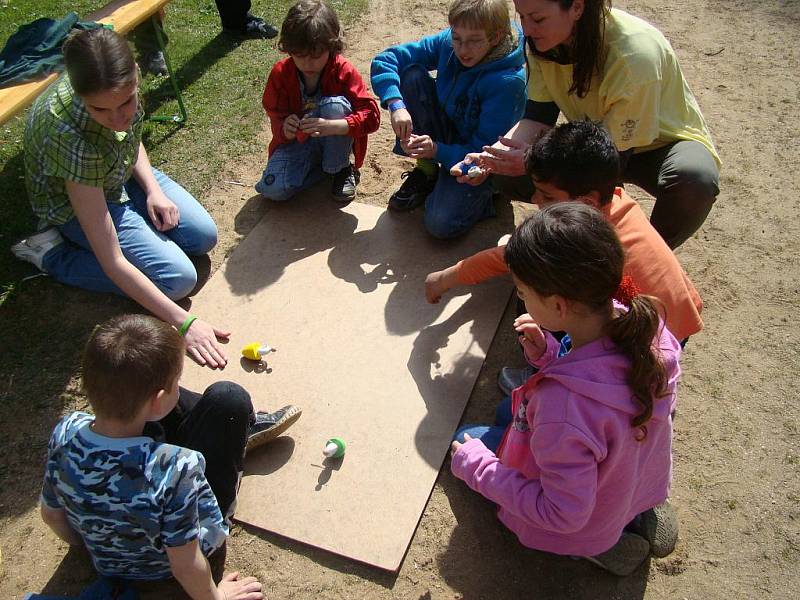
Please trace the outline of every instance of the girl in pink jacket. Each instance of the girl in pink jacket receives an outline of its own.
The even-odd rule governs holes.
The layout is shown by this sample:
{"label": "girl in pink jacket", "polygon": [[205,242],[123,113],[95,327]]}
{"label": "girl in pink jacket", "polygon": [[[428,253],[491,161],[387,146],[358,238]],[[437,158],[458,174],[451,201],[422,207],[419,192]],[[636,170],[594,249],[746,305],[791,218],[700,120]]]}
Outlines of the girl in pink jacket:
{"label": "girl in pink jacket", "polygon": [[[598,211],[583,204],[570,202],[552,205],[534,214],[515,231],[506,248],[506,259],[519,294],[529,312],[515,322],[527,360],[540,370],[499,407],[496,427],[463,427],[452,444],[452,472],[475,490],[498,505],[498,518],[528,547],[559,554],[583,556],[618,575],[630,574],[652,553],[662,557],[673,550],[678,532],[673,510],[665,502],[670,489],[672,422],[679,373],[680,345],[661,320],[653,298],[635,295],[624,305],[613,300],[621,286],[624,254],[615,232]],[[572,351],[558,359],[559,342],[547,331],[566,331],[572,339]]]}

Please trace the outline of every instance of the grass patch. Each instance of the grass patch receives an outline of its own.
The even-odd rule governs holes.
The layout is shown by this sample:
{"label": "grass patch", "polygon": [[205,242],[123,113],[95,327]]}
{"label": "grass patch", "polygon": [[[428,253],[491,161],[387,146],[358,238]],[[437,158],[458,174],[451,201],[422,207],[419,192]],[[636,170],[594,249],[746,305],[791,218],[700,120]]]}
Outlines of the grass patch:
{"label": "grass patch", "polygon": [[[256,143],[257,132],[263,127],[265,116],[260,102],[269,69],[280,56],[274,40],[236,40],[222,33],[217,11],[213,0],[175,0],[168,5],[165,26],[170,38],[169,55],[179,81],[189,115],[186,126],[150,123],[145,128],[144,143],[153,164],[167,173],[197,197],[202,198],[209,185],[218,179],[224,167],[242,157],[258,156],[266,162],[266,149]],[[34,272],[32,267],[15,259],[6,249],[18,238],[32,231],[36,225],[25,194],[22,156],[23,114],[0,126],[0,227],[0,286],[0,302],[20,287],[20,279]],[[100,7],[102,2],[93,0],[0,0],[0,39],[4,42],[21,25],[42,17],[61,18],[73,10],[82,16]],[[177,114],[177,104],[171,96],[171,88],[167,79],[147,77],[142,85],[143,99],[148,112]],[[292,2],[254,0],[251,12],[278,26]],[[332,1],[345,26],[366,8],[367,0]]]}
{"label": "grass patch", "polygon": [[[85,407],[78,374],[82,348],[94,325],[116,314],[141,310],[134,302],[116,296],[91,293],[53,283],[47,278],[24,279],[37,272],[32,266],[15,259],[8,249],[12,242],[34,230],[35,225],[24,187],[22,144],[25,114],[0,125],[0,350],[0,436],[3,440],[0,456],[0,516],[5,518],[23,514],[38,502],[44,447],[54,424],[63,413]],[[223,34],[213,0],[174,0],[167,7],[166,29],[170,37],[169,54],[181,86],[189,116],[187,125],[147,124],[144,143],[153,162],[200,199],[228,165],[244,157],[266,161],[266,149],[255,141],[266,120],[260,101],[268,70],[280,56],[274,40],[235,40]],[[40,17],[61,18],[72,10],[83,16],[103,5],[101,0],[0,0],[0,44],[21,26]],[[177,113],[168,80],[147,78],[142,85],[144,106],[160,113]],[[291,2],[254,0],[251,12],[278,26]],[[366,0],[333,1],[345,26],[366,8]]]}

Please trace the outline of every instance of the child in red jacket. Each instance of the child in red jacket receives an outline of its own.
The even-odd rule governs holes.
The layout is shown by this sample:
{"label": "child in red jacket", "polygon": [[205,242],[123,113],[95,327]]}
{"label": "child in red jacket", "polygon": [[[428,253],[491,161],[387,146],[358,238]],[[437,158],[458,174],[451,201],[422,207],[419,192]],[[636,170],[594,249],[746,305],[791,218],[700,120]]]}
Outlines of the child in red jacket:
{"label": "child in red jacket", "polygon": [[[261,179],[255,187],[261,195],[276,201],[284,201],[321,180],[328,174],[333,176],[332,193],[335,200],[346,203],[354,199],[359,178],[358,168],[362,165],[366,153],[367,135],[377,130],[381,121],[378,105],[367,89],[360,75],[353,65],[340,55],[343,45],[338,17],[332,8],[320,0],[299,0],[289,11],[281,27],[279,48],[290,56],[275,64],[269,75],[262,102],[271,122],[272,140],[269,146],[269,159]],[[354,166],[350,162],[351,151],[354,157]]]}

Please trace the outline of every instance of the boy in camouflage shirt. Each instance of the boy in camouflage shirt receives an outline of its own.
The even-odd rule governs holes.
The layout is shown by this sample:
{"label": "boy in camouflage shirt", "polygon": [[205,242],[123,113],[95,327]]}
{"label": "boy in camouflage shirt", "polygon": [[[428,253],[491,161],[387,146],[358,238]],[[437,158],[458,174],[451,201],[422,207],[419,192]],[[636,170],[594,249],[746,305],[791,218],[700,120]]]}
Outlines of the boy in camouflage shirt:
{"label": "boy in camouflage shirt", "polygon": [[[192,599],[256,600],[262,598],[260,583],[253,577],[240,578],[235,574],[222,577],[229,517],[233,511],[248,438],[262,443],[286,429],[300,414],[294,406],[271,414],[254,412],[248,393],[234,383],[221,382],[211,385],[202,396],[178,387],[184,356],[184,341],[175,329],[151,316],[123,315],[98,326],[87,343],[83,360],[83,384],[95,416],[78,411],[61,419],[50,439],[41,502],[42,518],[60,538],[73,545],[85,545],[99,574],[122,580],[143,592],[161,583],[178,587],[173,577]],[[258,425],[275,416],[267,427]]]}

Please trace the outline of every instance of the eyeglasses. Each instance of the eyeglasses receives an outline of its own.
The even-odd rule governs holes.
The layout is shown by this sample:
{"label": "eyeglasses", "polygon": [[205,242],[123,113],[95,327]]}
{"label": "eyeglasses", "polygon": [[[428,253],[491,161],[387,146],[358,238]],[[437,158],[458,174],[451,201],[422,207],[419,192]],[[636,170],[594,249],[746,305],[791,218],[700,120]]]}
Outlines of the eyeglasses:
{"label": "eyeglasses", "polygon": [[458,38],[452,37],[452,43],[453,47],[460,47],[466,49],[476,49],[488,43],[488,39],[486,37],[474,39],[462,40]]}

